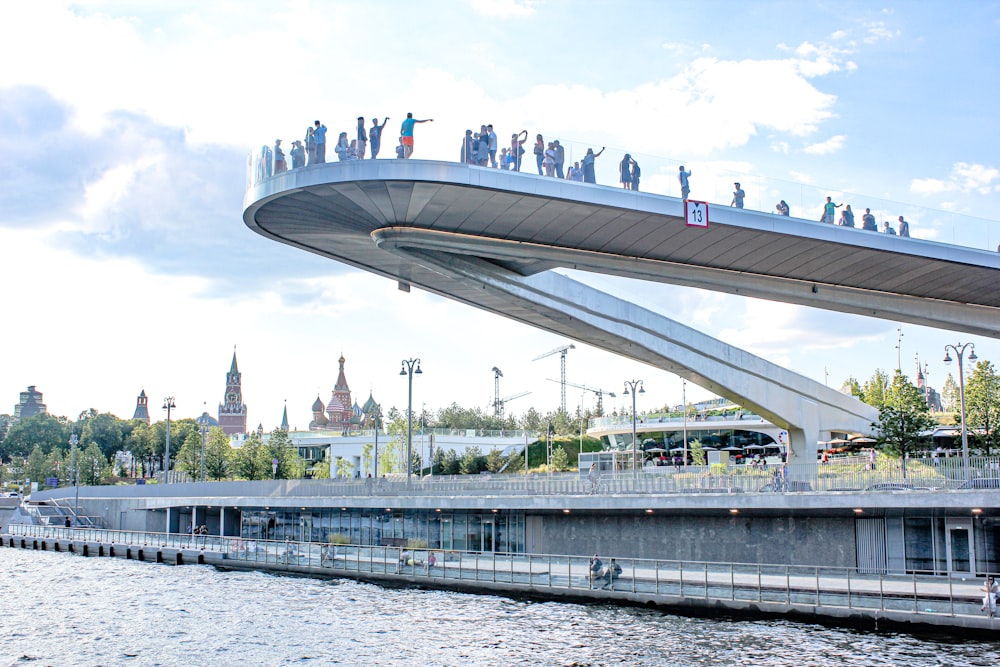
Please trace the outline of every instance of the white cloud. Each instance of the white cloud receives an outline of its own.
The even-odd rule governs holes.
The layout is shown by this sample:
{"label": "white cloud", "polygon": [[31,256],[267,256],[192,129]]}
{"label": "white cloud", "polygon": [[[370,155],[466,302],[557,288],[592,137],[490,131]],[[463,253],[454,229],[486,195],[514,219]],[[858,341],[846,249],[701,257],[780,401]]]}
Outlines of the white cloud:
{"label": "white cloud", "polygon": [[957,162],[952,165],[951,173],[944,179],[934,178],[918,178],[911,180],[910,191],[916,194],[931,195],[948,192],[976,193],[986,195],[996,191],[1000,191],[1000,169],[979,164],[973,164],[962,162]]}
{"label": "white cloud", "polygon": [[828,155],[836,152],[843,148],[847,139],[846,135],[836,135],[827,140],[807,146],[803,149],[804,153],[815,155]]}
{"label": "white cloud", "polygon": [[511,18],[531,16],[535,13],[537,4],[536,0],[470,0],[471,6],[478,12],[486,16],[498,18]]}
{"label": "white cloud", "polygon": [[844,30],[837,30],[830,35],[830,39],[839,40],[844,39],[848,36],[848,32]]}
{"label": "white cloud", "polygon": [[886,41],[894,39],[901,35],[901,31],[889,29],[883,21],[878,21],[874,22],[867,22],[863,24],[866,34],[863,41],[867,44],[874,44],[880,41]]}

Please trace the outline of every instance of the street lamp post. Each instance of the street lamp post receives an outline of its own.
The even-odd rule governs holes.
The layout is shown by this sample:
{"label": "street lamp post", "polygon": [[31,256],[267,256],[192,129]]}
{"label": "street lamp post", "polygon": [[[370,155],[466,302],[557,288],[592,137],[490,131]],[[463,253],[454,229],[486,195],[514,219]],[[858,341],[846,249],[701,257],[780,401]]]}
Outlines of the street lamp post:
{"label": "street lamp post", "polygon": [[381,413],[380,406],[376,404],[374,407],[373,415],[373,421],[375,433],[374,454],[374,466],[373,475],[377,480],[378,476],[378,440],[380,428]]}
{"label": "street lamp post", "polygon": [[415,359],[405,359],[401,361],[402,365],[400,375],[404,376],[408,376],[408,398],[407,429],[406,470],[407,486],[411,482],[412,464],[412,383],[414,374],[422,374],[420,366],[420,358]]}
{"label": "street lamp post", "polygon": [[170,442],[171,410],[176,407],[174,397],[166,397],[164,401],[163,407],[167,412],[166,440],[165,443],[164,476],[164,484],[169,484],[170,452]]}
{"label": "street lamp post", "polygon": [[624,381],[624,395],[628,396],[631,392],[632,400],[632,455],[633,479],[636,480],[638,467],[637,462],[637,450],[638,446],[636,440],[636,394],[645,394],[642,380]]}
{"label": "street lamp post", "polygon": [[207,419],[203,418],[201,421],[200,432],[202,437],[201,458],[200,481],[205,482],[205,452],[207,428]]}
{"label": "street lamp post", "polygon": [[75,458],[75,452],[76,446],[79,442],[78,436],[73,432],[68,443],[71,445],[71,462],[72,472],[75,488],[74,521],[79,513],[79,480],[78,471]]}
{"label": "street lamp post", "polygon": [[962,440],[963,464],[966,481],[971,481],[971,476],[967,432],[965,399],[964,390],[964,378],[963,359],[966,349],[969,349],[969,361],[975,361],[979,358],[975,355],[974,344],[970,342],[965,344],[945,345],[946,354],[943,361],[947,365],[951,364],[952,359],[949,353],[949,349],[956,353],[960,382],[961,435]]}
{"label": "street lamp post", "polygon": [[688,446],[687,423],[686,385],[686,380],[682,379],[682,391],[683,425],[683,458],[684,456],[683,464],[686,469],[687,466],[687,450]]}

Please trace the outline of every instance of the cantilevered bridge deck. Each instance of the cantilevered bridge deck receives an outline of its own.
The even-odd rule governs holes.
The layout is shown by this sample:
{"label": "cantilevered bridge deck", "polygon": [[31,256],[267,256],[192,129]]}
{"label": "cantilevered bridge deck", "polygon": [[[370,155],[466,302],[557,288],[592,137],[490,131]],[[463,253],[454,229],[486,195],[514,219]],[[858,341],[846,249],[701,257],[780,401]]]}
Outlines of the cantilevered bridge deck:
{"label": "cantilevered bridge deck", "polygon": [[321,165],[286,172],[251,188],[246,195],[244,221],[261,234],[385,276],[482,307],[492,308],[404,254],[383,252],[393,250],[480,258],[524,276],[564,267],[775,300],[1000,338],[1000,254],[911,238],[904,238],[753,211],[711,207],[709,228],[688,227],[683,220],[683,202],[676,198],[451,163],[409,160],[370,160]]}

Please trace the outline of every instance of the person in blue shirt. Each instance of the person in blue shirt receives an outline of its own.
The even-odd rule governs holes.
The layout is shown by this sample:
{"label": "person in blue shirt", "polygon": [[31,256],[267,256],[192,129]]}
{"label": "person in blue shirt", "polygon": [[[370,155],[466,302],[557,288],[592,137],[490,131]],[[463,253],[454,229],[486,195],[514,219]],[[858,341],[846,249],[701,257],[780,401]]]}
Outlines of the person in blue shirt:
{"label": "person in blue shirt", "polygon": [[402,123],[401,130],[401,143],[403,147],[403,158],[408,159],[411,157],[414,145],[414,126],[418,123],[433,122],[433,119],[428,119],[418,120],[414,119],[412,113],[407,113],[407,116]]}
{"label": "person in blue shirt", "polygon": [[732,201],[730,205],[740,209],[744,208],[745,191],[744,193],[739,182],[734,183],[735,190]]}
{"label": "person in blue shirt", "polygon": [[325,138],[327,129],[319,120],[315,120],[313,136],[315,144],[316,163],[325,163],[325,148],[326,142]]}
{"label": "person in blue shirt", "polygon": [[678,177],[680,182],[682,199],[686,201],[690,195],[689,179],[692,174],[692,171],[685,171],[685,168],[682,164],[679,168],[679,173]]}

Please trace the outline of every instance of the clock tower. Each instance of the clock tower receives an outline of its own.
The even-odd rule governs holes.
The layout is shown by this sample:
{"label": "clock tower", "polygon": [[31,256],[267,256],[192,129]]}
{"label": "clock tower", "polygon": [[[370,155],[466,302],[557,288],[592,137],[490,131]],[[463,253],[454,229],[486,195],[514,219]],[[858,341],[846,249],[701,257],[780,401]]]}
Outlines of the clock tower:
{"label": "clock tower", "polygon": [[243,402],[241,386],[241,374],[238,370],[237,359],[234,351],[230,370],[226,377],[226,386],[224,402],[219,404],[218,420],[219,424],[227,435],[235,435],[247,433],[247,407]]}

